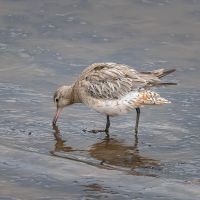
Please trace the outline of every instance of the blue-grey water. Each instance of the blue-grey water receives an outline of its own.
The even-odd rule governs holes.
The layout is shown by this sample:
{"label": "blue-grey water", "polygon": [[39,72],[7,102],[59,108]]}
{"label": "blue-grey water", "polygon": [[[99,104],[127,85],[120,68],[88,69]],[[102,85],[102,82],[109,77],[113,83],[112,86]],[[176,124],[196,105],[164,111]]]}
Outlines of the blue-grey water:
{"label": "blue-grey water", "polygon": [[[0,174],[0,200],[31,200],[78,199],[82,200],[99,199],[145,199],[195,200],[200,199],[200,108],[200,66],[200,0],[123,0],[98,1],[94,0],[55,0],[0,0]],[[165,80],[178,82],[178,86],[155,89],[173,103],[165,106],[142,108],[138,138],[135,138],[133,131],[135,122],[135,111],[123,116],[111,118],[110,140],[106,140],[103,133],[94,134],[82,131],[105,127],[105,117],[99,114],[83,105],[73,105],[64,110],[58,122],[58,127],[52,127],[51,123],[55,110],[52,97],[56,88],[63,84],[71,84],[78,77],[82,70],[94,62],[115,62],[127,64],[140,71],[151,70],[159,68],[177,68],[176,73],[168,76]]]}

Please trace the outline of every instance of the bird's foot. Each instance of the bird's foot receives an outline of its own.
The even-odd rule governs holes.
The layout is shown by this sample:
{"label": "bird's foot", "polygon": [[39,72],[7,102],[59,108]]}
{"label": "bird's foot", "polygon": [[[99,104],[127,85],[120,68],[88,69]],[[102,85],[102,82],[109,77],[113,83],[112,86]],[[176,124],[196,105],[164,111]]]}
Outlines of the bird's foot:
{"label": "bird's foot", "polygon": [[94,133],[95,134],[101,132],[105,132],[105,130],[97,129],[91,130],[83,129],[84,132]]}
{"label": "bird's foot", "polygon": [[83,129],[84,132],[94,133],[94,134],[102,132],[105,132],[107,137],[109,138],[109,131],[106,129],[95,129],[91,130]]}

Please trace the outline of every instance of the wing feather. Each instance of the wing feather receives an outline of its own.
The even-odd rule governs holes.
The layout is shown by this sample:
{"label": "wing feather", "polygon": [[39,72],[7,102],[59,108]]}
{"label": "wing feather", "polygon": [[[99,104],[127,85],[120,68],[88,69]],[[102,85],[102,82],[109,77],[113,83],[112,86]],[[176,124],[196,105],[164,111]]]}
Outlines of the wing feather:
{"label": "wing feather", "polygon": [[[144,87],[148,84],[148,81],[141,77],[140,78],[140,73],[126,65],[113,63],[95,63],[85,69],[79,78],[77,82],[78,85],[79,83],[79,87],[80,94],[84,94],[85,95],[80,98],[85,99],[86,97],[84,96],[89,96],[96,99],[108,100],[109,99],[118,99],[125,95],[134,90],[138,90],[139,88]],[[80,91],[81,89],[83,92]]]}

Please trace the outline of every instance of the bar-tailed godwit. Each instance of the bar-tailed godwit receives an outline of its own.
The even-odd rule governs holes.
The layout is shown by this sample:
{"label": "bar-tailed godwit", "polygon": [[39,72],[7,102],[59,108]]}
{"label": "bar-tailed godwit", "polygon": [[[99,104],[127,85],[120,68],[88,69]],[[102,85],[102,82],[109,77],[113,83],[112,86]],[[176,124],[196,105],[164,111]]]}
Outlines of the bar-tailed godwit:
{"label": "bar-tailed godwit", "polygon": [[136,108],[137,116],[136,115],[135,133],[139,132],[138,131],[138,127],[140,114],[140,107],[147,105],[158,105],[170,103],[171,102],[163,98],[157,93],[149,89],[153,87],[164,85],[172,85],[175,83],[169,83],[161,82],[160,78],[169,74],[175,71],[175,69],[166,70],[164,69],[160,69],[152,71],[144,72],[139,72],[132,68],[128,66],[123,64],[111,63],[94,63],[85,69],[74,84],[68,86],[64,85],[58,88],[54,95],[54,101],[57,107],[55,116],[53,120],[53,124],[55,125],[60,114],[63,108],[70,105],[74,103],[83,103],[97,111],[107,116],[107,121],[105,131],[108,137],[109,135],[108,133],[110,125],[110,116],[115,116],[119,115],[124,114]]}

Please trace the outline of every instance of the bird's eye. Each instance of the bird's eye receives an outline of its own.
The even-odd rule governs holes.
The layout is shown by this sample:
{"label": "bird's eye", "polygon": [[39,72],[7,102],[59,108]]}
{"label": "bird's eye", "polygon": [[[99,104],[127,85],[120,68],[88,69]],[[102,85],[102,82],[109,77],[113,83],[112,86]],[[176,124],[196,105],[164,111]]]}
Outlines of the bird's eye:
{"label": "bird's eye", "polygon": [[56,98],[55,101],[58,102],[58,98]]}

